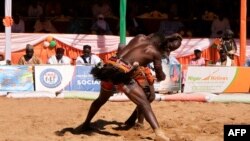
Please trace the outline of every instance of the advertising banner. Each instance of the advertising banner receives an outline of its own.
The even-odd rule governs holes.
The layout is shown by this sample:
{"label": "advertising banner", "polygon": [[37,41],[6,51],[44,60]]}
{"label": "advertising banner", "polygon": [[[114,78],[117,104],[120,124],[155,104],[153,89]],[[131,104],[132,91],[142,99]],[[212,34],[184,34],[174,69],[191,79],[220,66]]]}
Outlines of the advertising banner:
{"label": "advertising banner", "polygon": [[95,81],[93,77],[90,73],[92,66],[76,66],[75,71],[73,78],[70,83],[65,89],[65,90],[72,91],[94,91],[99,92],[100,90],[100,81]]}
{"label": "advertising banner", "polygon": [[[166,76],[166,79],[160,82],[155,82],[154,85],[155,91],[161,93],[171,92],[175,91],[179,91],[181,88],[181,65],[179,64],[173,64],[169,65],[163,62],[162,64],[163,70]],[[155,72],[152,71],[152,72],[155,76]]]}
{"label": "advertising banner", "polygon": [[35,66],[35,90],[38,91],[46,91],[55,92],[63,90],[70,82],[72,79],[74,75],[74,70],[75,66],[67,65],[42,65],[40,66]]}
{"label": "advertising banner", "polygon": [[227,93],[249,92],[250,82],[250,68],[246,67],[201,67],[189,66],[188,68],[185,85],[184,90],[184,92],[205,92],[220,93],[224,93],[229,92]]}
{"label": "advertising banner", "polygon": [[32,66],[1,66],[0,69],[0,91],[12,92],[23,91],[34,91],[33,72]]}

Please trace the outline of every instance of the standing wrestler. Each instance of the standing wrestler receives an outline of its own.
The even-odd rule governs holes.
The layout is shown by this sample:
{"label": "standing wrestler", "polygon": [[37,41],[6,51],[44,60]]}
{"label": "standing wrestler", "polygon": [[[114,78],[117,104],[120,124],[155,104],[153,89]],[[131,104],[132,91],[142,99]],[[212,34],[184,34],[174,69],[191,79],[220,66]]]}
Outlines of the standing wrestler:
{"label": "standing wrestler", "polygon": [[[171,36],[165,37],[159,34],[153,34],[149,36],[139,35],[132,39],[129,44],[125,47],[119,50],[117,56],[110,58],[104,65],[100,64],[93,68],[91,72],[96,79],[101,80],[101,91],[99,97],[92,103],[88,114],[86,119],[84,123],[75,129],[77,133],[78,132],[91,129],[90,124],[91,120],[101,107],[102,105],[106,103],[113,94],[112,90],[114,85],[115,85],[124,92],[131,101],[135,103],[140,111],[142,111],[145,118],[153,129],[156,135],[156,140],[160,140],[169,141],[169,138],[165,136],[164,132],[161,130],[157,120],[153,112],[148,99],[142,88],[140,86],[135,80],[135,75],[137,70],[147,66],[147,64],[153,62],[156,71],[156,77],[159,82],[165,79],[165,75],[162,70],[161,59],[167,47],[171,47],[180,46],[181,42],[180,37],[175,34]],[[179,42],[175,42],[176,39]]]}

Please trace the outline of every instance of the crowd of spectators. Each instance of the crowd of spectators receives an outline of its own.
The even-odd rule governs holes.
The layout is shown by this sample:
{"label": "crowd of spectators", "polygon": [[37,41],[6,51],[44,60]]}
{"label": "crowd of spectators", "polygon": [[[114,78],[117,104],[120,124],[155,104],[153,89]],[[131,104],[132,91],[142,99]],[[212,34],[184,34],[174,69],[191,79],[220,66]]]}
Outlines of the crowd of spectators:
{"label": "crowd of spectators", "polygon": [[[164,29],[168,29],[168,32],[175,31],[181,32],[184,37],[215,37],[222,32],[220,28],[230,28],[236,33],[234,37],[238,37],[239,27],[239,23],[240,1],[228,0],[219,1],[217,0],[205,0],[201,1],[195,0],[188,0],[184,1],[180,0],[127,0],[127,31],[129,35],[133,36],[139,33],[145,34],[149,34],[149,32],[165,32]],[[105,34],[119,35],[119,1],[115,0],[95,0],[91,1],[85,0],[74,0],[73,2],[65,0],[13,0],[12,4],[14,16],[19,18],[15,24],[19,29],[13,29],[13,32],[48,32],[90,34],[98,34],[97,32],[93,30],[99,15],[103,15],[111,30]],[[150,27],[146,26],[141,19],[137,19],[139,15],[154,11],[167,14],[168,18],[162,22],[158,21],[159,23],[158,27]],[[41,29],[37,30],[37,24],[42,16],[47,23],[50,22],[50,29]],[[1,9],[4,9],[4,1],[0,1],[0,5]],[[4,17],[4,10],[0,11],[0,16]],[[178,23],[178,26],[171,26],[171,23]],[[3,25],[0,29],[1,33],[4,31]],[[149,30],[148,28],[154,28],[153,30]],[[104,34],[103,32],[99,33]]]}

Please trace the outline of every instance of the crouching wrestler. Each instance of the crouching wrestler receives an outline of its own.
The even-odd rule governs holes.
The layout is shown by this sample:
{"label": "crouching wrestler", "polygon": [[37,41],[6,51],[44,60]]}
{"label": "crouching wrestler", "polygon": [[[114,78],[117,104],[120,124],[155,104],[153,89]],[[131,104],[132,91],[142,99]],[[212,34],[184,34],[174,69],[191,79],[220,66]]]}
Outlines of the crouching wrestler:
{"label": "crouching wrestler", "polygon": [[[155,100],[155,92],[153,84],[153,81],[149,81],[147,82],[145,81],[154,79],[151,77],[153,77],[149,68],[147,68],[147,73],[144,73],[144,75],[142,76],[148,76],[146,77],[150,79],[146,79],[142,77],[140,77],[138,83],[143,89],[150,103]],[[133,127],[137,129],[143,128],[144,116],[142,111],[137,108],[136,108],[129,118],[125,121],[125,125],[130,126],[128,127]],[[165,37],[165,41],[166,43],[164,49],[165,47],[165,51],[163,52],[167,53],[171,52],[177,49],[181,46],[182,37],[178,34],[176,33],[169,36]],[[150,36],[154,34],[149,35]],[[137,119],[137,124],[136,122]]]}
{"label": "crouching wrestler", "polygon": [[[153,62],[156,74],[157,81],[161,81],[165,79],[165,75],[162,69],[161,62],[161,58],[165,51],[167,46],[170,46],[169,37],[165,37],[160,34],[152,34],[148,36],[142,35],[138,35],[130,41],[128,45],[124,48],[120,49],[116,56],[112,57],[104,64],[99,64],[92,69],[91,73],[96,79],[101,80],[101,89],[99,97],[91,104],[88,114],[83,124],[82,124],[75,129],[78,132],[89,130],[91,129],[90,124],[91,120],[99,110],[101,106],[105,104],[113,93],[112,89],[114,85],[124,92],[129,99],[137,105],[137,107],[142,113],[145,118],[153,129],[156,135],[155,140],[160,141],[169,141],[170,139],[168,138],[160,127],[150,105],[147,94],[145,94],[143,88],[138,81],[138,72],[146,72],[147,68],[146,68],[149,63]],[[178,38],[181,36],[173,35],[172,38]],[[154,83],[150,80],[148,80],[149,83]],[[181,42],[178,43],[181,44]]]}

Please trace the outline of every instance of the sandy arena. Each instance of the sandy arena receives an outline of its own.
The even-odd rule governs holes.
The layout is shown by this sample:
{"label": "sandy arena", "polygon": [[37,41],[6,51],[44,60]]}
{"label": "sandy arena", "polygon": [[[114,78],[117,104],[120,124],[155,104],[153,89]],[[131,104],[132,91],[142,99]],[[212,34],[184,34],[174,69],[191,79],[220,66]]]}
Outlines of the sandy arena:
{"label": "sandy arena", "polygon": [[[68,128],[76,128],[85,118],[92,101],[73,99],[51,99],[47,98],[33,99],[13,99],[4,97],[0,97],[1,106],[0,107],[0,140],[3,141],[84,141],[152,141],[155,135],[147,122],[145,122],[145,127],[141,130],[119,128],[133,110],[135,106],[132,102],[108,102],[99,112],[93,120],[93,126],[98,129],[91,133],[81,134],[74,134],[67,132],[62,136],[55,135],[55,132]],[[162,128],[169,137],[174,141],[223,141],[223,124],[250,124],[250,104],[232,103],[228,104],[220,103],[179,102],[159,102],[155,101],[152,105],[154,111]]]}

